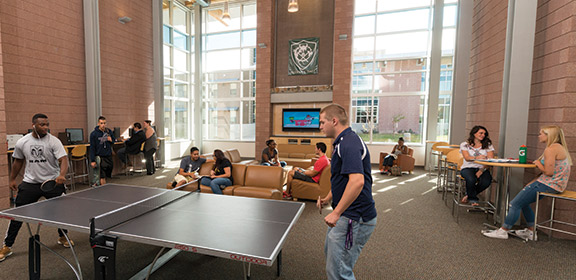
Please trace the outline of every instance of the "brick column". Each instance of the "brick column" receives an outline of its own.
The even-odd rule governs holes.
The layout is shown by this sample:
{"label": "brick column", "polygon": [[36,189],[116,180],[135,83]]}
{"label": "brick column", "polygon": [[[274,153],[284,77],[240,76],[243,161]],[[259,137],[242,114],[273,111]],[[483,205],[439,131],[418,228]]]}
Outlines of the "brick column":
{"label": "brick column", "polygon": [[[574,67],[576,63],[574,55],[576,48],[573,43],[574,33],[576,29],[574,22],[576,16],[569,11],[576,9],[576,0],[558,1],[547,0],[539,2],[535,32],[534,53],[527,140],[528,152],[528,159],[533,160],[540,156],[544,151],[545,145],[538,143],[538,135],[540,127],[548,125],[557,125],[563,128],[572,159],[576,162],[576,113],[576,71]],[[576,223],[576,203],[563,200],[557,200],[555,206],[555,219],[571,223]],[[540,205],[539,221],[548,220],[551,206],[550,200],[544,199]],[[575,167],[573,164],[567,190],[576,191],[576,174]],[[526,170],[524,181],[527,182],[536,176],[535,170]],[[569,239],[576,239],[570,235],[559,233],[553,233],[553,237]],[[572,227],[556,224],[553,227],[568,231],[573,231]]]}
{"label": "brick column", "polygon": [[9,200],[10,194],[8,183],[8,163],[7,154],[6,135],[6,122],[5,103],[4,80],[4,75],[2,43],[2,37],[1,22],[0,25],[0,143],[0,209],[4,209],[10,206]]}
{"label": "brick column", "polygon": [[[334,23],[334,49],[333,72],[333,102],[341,105],[349,110],[351,99],[351,84],[352,74],[351,70],[352,64],[352,43],[354,15],[354,1],[342,0],[335,0]],[[340,40],[338,35],[347,35],[347,40]]]}
{"label": "brick column", "polygon": [[260,150],[263,148],[265,142],[272,134],[272,128],[271,89],[273,86],[274,73],[273,75],[274,63],[274,41],[275,33],[274,28],[275,24],[274,13],[275,9],[274,0],[257,1],[257,40],[258,44],[266,44],[265,48],[258,47],[257,52],[256,73],[256,124],[255,147],[255,154],[257,159],[259,159]]}

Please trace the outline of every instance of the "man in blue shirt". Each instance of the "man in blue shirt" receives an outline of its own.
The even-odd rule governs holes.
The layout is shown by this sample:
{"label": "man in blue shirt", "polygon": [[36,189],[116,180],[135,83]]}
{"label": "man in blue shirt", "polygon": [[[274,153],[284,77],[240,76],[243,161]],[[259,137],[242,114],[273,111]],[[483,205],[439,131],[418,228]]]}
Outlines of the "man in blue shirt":
{"label": "man in blue shirt", "polygon": [[348,117],[344,108],[337,104],[331,104],[321,110],[320,117],[320,129],[329,137],[334,139],[331,163],[331,190],[325,198],[318,197],[317,206],[320,210],[331,201],[334,210],[324,218],[325,223],[329,226],[325,242],[326,268],[328,279],[355,279],[353,269],[362,249],[370,237],[375,227],[377,214],[372,196],[372,182],[370,157],[368,149],[362,139],[348,126]]}

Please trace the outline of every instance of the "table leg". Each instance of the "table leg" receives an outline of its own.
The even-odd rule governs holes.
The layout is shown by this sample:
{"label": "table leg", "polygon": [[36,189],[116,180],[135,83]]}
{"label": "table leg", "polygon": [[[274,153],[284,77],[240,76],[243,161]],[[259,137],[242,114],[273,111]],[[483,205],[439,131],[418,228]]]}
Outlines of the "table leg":
{"label": "table leg", "polygon": [[28,248],[29,256],[29,279],[40,279],[41,260],[40,247],[39,243],[40,239],[38,234],[29,237],[29,250]]}
{"label": "table leg", "polygon": [[280,251],[277,257],[277,276],[279,277],[281,275],[282,269],[282,251]]}
{"label": "table leg", "polygon": [[90,237],[91,245],[93,249],[94,265],[95,279],[116,279],[115,268],[115,250],[117,242],[117,237],[113,236],[105,235],[97,235],[94,237]]}

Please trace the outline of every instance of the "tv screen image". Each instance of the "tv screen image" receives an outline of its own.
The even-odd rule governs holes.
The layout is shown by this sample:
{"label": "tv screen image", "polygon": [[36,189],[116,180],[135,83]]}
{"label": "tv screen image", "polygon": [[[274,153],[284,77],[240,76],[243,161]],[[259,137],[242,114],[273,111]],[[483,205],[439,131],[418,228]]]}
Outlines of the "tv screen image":
{"label": "tv screen image", "polygon": [[284,131],[306,131],[319,130],[320,126],[319,121],[320,113],[320,109],[284,109],[283,112],[283,123],[282,121]]}

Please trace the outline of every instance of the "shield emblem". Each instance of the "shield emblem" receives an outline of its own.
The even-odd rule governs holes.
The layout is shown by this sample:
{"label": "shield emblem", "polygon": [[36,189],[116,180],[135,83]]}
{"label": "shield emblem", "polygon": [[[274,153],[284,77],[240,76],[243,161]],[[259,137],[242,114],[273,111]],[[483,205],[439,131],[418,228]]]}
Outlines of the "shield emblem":
{"label": "shield emblem", "polygon": [[290,40],[289,53],[290,51],[289,60],[289,75],[295,75],[318,74],[318,62],[319,40],[318,38],[305,38],[301,39]]}

